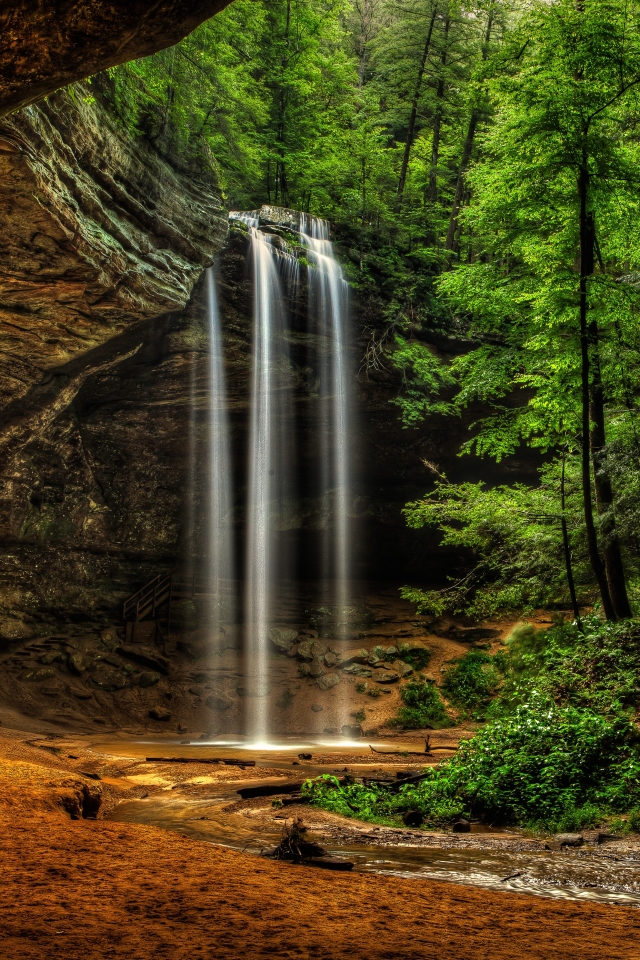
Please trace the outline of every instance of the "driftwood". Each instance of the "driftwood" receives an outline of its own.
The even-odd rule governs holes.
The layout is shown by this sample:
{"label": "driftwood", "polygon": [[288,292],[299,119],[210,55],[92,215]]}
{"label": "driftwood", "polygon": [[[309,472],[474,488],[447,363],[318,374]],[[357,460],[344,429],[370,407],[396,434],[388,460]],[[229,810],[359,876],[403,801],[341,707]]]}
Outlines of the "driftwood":
{"label": "driftwood", "polygon": [[266,855],[271,859],[282,860],[303,865],[342,871],[352,870],[355,864],[351,861],[328,854],[324,847],[306,838],[307,828],[299,817],[290,824],[284,824],[280,842],[276,848]]}
{"label": "driftwood", "polygon": [[449,750],[457,751],[458,745],[452,746],[444,745],[432,747],[430,737],[427,737],[425,741],[425,751],[419,751],[385,750],[379,750],[375,748],[370,744],[369,745],[372,752],[377,754],[388,755],[415,756],[430,756],[434,751]]}
{"label": "driftwood", "polygon": [[228,758],[197,758],[175,757],[147,757],[145,762],[168,763],[186,763],[217,764],[244,767],[251,766],[255,766],[255,761],[251,760]]}
{"label": "driftwood", "polygon": [[415,784],[429,777],[431,773],[427,773],[405,778],[393,780],[387,779],[364,778],[363,782],[366,786],[373,785],[383,785],[389,787],[389,792],[394,793],[399,791],[402,786],[406,785]]}

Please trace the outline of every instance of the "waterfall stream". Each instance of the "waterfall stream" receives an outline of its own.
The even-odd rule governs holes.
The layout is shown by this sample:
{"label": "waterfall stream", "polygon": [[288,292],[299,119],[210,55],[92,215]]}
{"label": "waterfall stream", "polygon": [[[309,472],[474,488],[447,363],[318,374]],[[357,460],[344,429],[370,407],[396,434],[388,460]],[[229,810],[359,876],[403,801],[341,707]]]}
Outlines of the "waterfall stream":
{"label": "waterfall stream", "polygon": [[223,621],[233,620],[234,597],[231,586],[234,575],[234,559],[232,517],[232,487],[229,422],[222,335],[214,271],[210,267],[206,273],[206,295],[209,350],[208,359],[208,383],[210,400],[208,422],[209,468],[207,472],[208,484],[208,563],[207,578],[210,584],[211,595],[210,610],[210,627],[216,637],[221,633]]}
{"label": "waterfall stream", "polygon": [[[287,231],[264,229],[259,211],[232,213],[229,218],[242,221],[248,229],[253,290],[253,344],[249,409],[244,617],[246,732],[251,744],[267,744],[273,731],[269,694],[272,686],[270,629],[281,623],[287,585],[296,574],[289,532],[301,491],[296,488],[296,464],[300,461],[294,409],[294,389],[298,368],[291,359],[292,344],[307,352],[306,362],[317,385],[317,428],[315,439],[320,478],[314,478],[315,493],[322,508],[319,568],[324,585],[323,604],[329,602],[332,608],[328,616],[334,640],[348,636],[349,531],[348,526],[349,476],[349,407],[346,357],[348,286],[333,253],[328,222],[292,211],[280,211],[287,219]],[[287,305],[297,301],[302,251],[308,252],[309,344],[303,348]],[[301,548],[308,554],[311,547],[305,542]],[[300,238],[291,246],[291,233]]]}
{"label": "waterfall stream", "polygon": [[346,614],[350,550],[347,513],[349,481],[348,436],[348,384],[346,374],[346,330],[348,299],[348,285],[344,279],[341,268],[334,256],[329,236],[329,222],[301,214],[301,236],[310,253],[314,267],[309,270],[310,309],[319,333],[328,339],[328,350],[323,350],[320,365],[320,380],[321,420],[320,439],[323,449],[323,482],[322,499],[330,505],[328,521],[325,525],[323,549],[323,578],[333,584],[333,605],[337,636],[342,639],[347,635],[348,625]]}

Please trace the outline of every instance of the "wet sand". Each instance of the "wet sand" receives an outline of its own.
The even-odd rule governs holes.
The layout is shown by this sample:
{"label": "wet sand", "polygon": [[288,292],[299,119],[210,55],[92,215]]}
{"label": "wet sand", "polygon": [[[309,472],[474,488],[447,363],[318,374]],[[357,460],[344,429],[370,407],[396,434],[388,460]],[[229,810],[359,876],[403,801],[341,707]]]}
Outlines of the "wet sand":
{"label": "wet sand", "polygon": [[[0,900],[0,956],[5,960],[84,960],[88,958],[216,958],[273,957],[284,958],[432,958],[436,960],[469,960],[513,958],[607,960],[639,957],[640,912],[634,908],[549,900],[446,883],[367,874],[342,875],[270,861],[155,827],[104,820],[71,819],[67,811],[85,788],[102,790],[105,810],[113,813],[119,801],[170,794],[173,773],[150,764],[148,773],[135,758],[91,752],[82,740],[43,741],[15,731],[0,736],[0,826],[3,838],[3,894]],[[180,774],[178,794],[205,787],[184,787],[189,778],[233,786],[240,776],[238,770],[198,767]],[[252,778],[281,775],[282,771],[264,767],[251,771]],[[85,776],[98,770],[101,781]]]}

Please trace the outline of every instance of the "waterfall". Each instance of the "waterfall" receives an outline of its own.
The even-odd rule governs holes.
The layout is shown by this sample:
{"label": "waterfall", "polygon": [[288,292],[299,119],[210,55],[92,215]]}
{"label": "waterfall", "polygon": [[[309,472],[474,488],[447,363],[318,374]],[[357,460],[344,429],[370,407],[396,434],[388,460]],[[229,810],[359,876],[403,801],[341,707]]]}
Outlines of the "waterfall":
{"label": "waterfall", "polygon": [[207,562],[207,576],[211,598],[209,614],[210,627],[215,635],[221,634],[223,619],[227,621],[233,619],[233,604],[232,581],[234,574],[234,564],[232,530],[232,492],[230,443],[222,334],[213,267],[206,270],[206,296],[209,350],[208,357],[208,384],[210,401],[208,411],[208,438],[209,460],[207,474],[209,510]]}
{"label": "waterfall", "polygon": [[291,492],[291,474],[286,431],[288,409],[288,348],[285,333],[281,272],[295,277],[298,267],[293,257],[284,255],[270,242],[272,238],[259,231],[251,216],[242,219],[249,224],[254,280],[254,343],[251,394],[245,600],[245,649],[248,685],[247,731],[251,742],[263,742],[267,738],[269,723],[267,697],[269,692],[268,635],[272,623],[276,587],[287,573],[287,559],[277,547],[277,533],[283,528],[287,499]]}
{"label": "waterfall", "polygon": [[345,637],[348,632],[348,615],[347,611],[350,552],[348,520],[349,464],[348,439],[349,421],[348,383],[346,365],[346,331],[348,312],[348,286],[333,253],[328,221],[303,214],[301,218],[301,236],[311,255],[315,268],[309,270],[310,305],[314,310],[319,333],[329,339],[329,349],[321,350],[320,369],[321,425],[320,435],[323,451],[322,501],[330,503],[329,522],[325,522],[323,550],[323,576],[332,583],[337,637]]}

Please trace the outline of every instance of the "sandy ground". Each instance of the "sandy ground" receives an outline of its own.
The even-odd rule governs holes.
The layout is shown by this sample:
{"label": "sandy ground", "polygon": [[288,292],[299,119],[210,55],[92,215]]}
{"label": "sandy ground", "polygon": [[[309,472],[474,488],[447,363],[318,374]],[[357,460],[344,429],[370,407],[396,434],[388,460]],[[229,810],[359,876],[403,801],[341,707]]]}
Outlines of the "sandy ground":
{"label": "sandy ground", "polygon": [[[343,875],[264,860],[151,827],[82,818],[79,808],[101,790],[105,809],[148,790],[171,790],[167,772],[151,769],[144,784],[137,779],[140,764],[130,757],[103,759],[89,753],[81,741],[45,741],[13,731],[0,736],[0,829],[2,833],[2,895],[0,899],[0,957],[4,960],[88,960],[107,958],[252,958],[432,958],[436,960],[470,960],[512,958],[603,960],[639,957],[640,911],[625,907],[552,901],[443,883],[358,874]],[[225,767],[212,776],[226,780],[239,774]],[[100,767],[100,782],[85,775]],[[251,776],[270,775],[264,768]]]}

